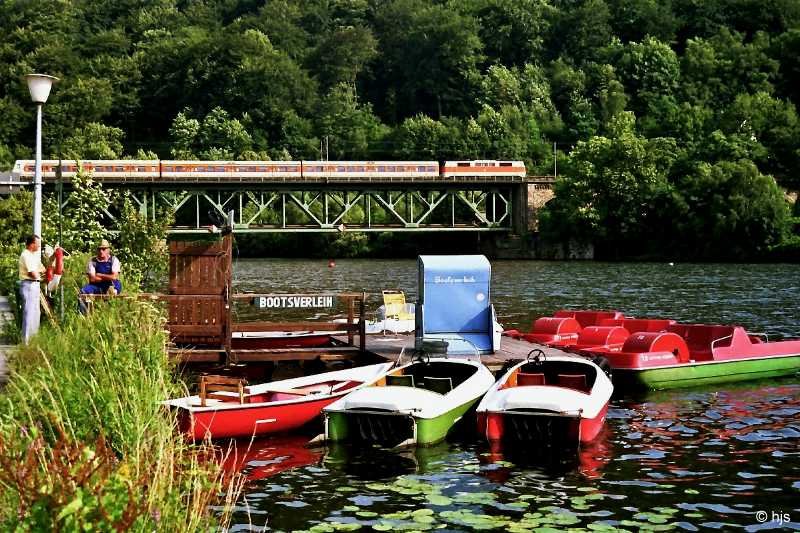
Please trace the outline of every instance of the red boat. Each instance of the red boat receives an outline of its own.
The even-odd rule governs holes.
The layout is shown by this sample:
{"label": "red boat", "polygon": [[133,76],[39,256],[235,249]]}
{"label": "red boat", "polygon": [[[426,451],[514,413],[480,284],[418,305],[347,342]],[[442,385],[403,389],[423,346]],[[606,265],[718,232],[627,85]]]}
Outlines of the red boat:
{"label": "red boat", "polygon": [[[615,384],[620,387],[662,389],[711,384],[790,375],[800,371],[800,340],[791,340],[768,342],[764,335],[748,333],[742,326],[695,324],[681,324],[669,319],[641,319],[623,316],[617,312],[595,311],[559,311],[555,317],[545,317],[535,320],[531,333],[522,333],[512,330],[504,334],[532,342],[557,347],[584,355],[605,357],[612,366]],[[620,316],[608,316],[609,312]]]}
{"label": "red boat", "polygon": [[585,358],[569,355],[545,357],[541,351],[533,350],[539,352],[539,356],[512,366],[487,393],[477,408],[478,431],[491,442],[509,440],[556,445],[574,445],[591,442],[599,433],[603,427],[608,406],[613,390],[613,386],[607,374],[595,363]]}
{"label": "red boat", "polygon": [[388,371],[394,363],[382,363],[373,365],[266,383],[242,388],[239,392],[225,391],[211,393],[202,398],[198,395],[169,400],[163,403],[177,410],[180,430],[195,440],[207,438],[247,438],[257,435],[265,435],[290,431],[301,427],[319,416],[322,408],[351,392],[376,380]]}
{"label": "red boat", "polygon": [[327,346],[331,344],[331,336],[345,332],[321,331],[302,331],[298,332],[233,332],[231,341],[233,349],[271,349],[294,348],[314,348]]}

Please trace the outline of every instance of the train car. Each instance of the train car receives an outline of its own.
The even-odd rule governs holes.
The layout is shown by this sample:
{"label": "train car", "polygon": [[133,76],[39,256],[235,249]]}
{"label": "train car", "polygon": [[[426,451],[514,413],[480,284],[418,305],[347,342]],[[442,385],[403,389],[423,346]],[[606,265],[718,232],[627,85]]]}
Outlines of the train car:
{"label": "train car", "polygon": [[166,181],[172,180],[201,181],[264,181],[299,180],[301,176],[301,162],[297,161],[192,161],[162,160],[161,165],[161,176]]}
{"label": "train car", "polygon": [[[159,178],[159,160],[84,160],[79,162],[84,171],[91,174],[93,178],[99,181],[151,181]],[[22,178],[33,179],[35,172],[35,160],[18,160],[15,164],[13,173]],[[60,160],[42,160],[42,180],[47,181],[52,181],[56,179]],[[60,161],[62,179],[69,180],[74,176],[78,170],[78,161],[65,159]]]}
{"label": "train car", "polygon": [[439,164],[434,161],[303,161],[303,178],[316,179],[324,178],[330,181],[379,181],[383,179],[405,179],[434,180],[439,177]]}
{"label": "train car", "polygon": [[517,177],[523,178],[527,175],[524,163],[520,161],[480,160],[474,160],[472,161],[446,161],[441,170],[441,174],[442,178],[457,178],[461,177],[478,178],[486,178]]}

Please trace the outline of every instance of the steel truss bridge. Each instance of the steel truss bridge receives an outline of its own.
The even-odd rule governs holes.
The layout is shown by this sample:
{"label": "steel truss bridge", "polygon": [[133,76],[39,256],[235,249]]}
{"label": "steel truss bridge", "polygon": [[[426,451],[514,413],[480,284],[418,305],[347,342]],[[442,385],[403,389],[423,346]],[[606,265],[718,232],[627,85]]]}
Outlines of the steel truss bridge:
{"label": "steel truss bridge", "polygon": [[[347,231],[370,232],[440,231],[525,233],[528,226],[528,186],[552,185],[552,177],[491,177],[484,178],[421,180],[376,178],[353,181],[337,180],[273,180],[196,180],[192,182],[145,182],[101,180],[105,188],[125,191],[144,217],[154,218],[161,213],[174,212],[175,220],[171,234],[208,232],[211,225],[217,225],[232,211],[235,231],[239,233],[280,232],[336,232]],[[71,185],[67,181],[63,185],[63,206],[69,206]],[[111,206],[105,212],[112,219],[119,210],[119,206]],[[56,184],[50,179],[45,184],[46,193],[54,191]]]}

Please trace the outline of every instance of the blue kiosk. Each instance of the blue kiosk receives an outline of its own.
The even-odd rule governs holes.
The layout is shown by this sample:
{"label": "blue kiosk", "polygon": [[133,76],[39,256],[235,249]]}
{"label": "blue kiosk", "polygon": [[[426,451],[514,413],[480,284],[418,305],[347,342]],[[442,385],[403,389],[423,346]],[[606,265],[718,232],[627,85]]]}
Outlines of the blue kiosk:
{"label": "blue kiosk", "polygon": [[500,335],[495,332],[495,316],[490,297],[491,265],[484,255],[454,255],[446,256],[424,255],[418,257],[419,297],[416,307],[415,348],[422,351],[437,345],[438,350],[450,355],[489,354],[499,349]]}

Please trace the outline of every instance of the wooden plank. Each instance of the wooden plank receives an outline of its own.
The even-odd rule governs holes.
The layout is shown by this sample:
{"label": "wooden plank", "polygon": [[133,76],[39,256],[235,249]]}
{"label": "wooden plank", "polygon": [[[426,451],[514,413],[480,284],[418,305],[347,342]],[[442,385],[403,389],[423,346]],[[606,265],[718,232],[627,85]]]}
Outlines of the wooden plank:
{"label": "wooden plank", "polygon": [[221,324],[168,324],[168,328],[172,336],[182,335],[203,336],[214,336],[218,337],[222,334],[223,329]]}
{"label": "wooden plank", "polygon": [[225,376],[215,375],[204,375],[200,377],[209,385],[215,385],[213,384],[223,385],[233,385],[238,386],[242,382],[242,378]]}
{"label": "wooden plank", "polygon": [[316,351],[285,353],[280,352],[268,353],[238,353],[235,349],[233,352],[238,362],[271,362],[312,360],[319,359],[323,361],[349,360],[358,356],[358,351],[351,351],[340,353],[329,353]]}
{"label": "wooden plank", "polygon": [[345,352],[350,351],[357,352],[358,350],[349,346],[332,346],[334,347],[312,348],[274,348],[252,349],[237,349],[233,351],[240,354],[255,353],[302,353],[309,352],[318,354],[322,352]]}
{"label": "wooden plank", "polygon": [[[481,360],[493,370],[497,370],[507,362],[513,360],[524,360],[530,351],[536,349],[541,349],[546,355],[568,355],[568,353],[558,349],[532,343],[523,340],[519,340],[503,336],[501,340],[500,350],[493,354],[481,355]],[[405,354],[410,356],[414,346],[414,336],[407,334],[398,334],[396,335],[367,335],[365,340],[366,348],[366,353],[375,355],[391,361],[395,361],[405,347]],[[333,342],[343,345],[349,341],[345,335],[332,336]]]}
{"label": "wooden plank", "polygon": [[[233,332],[256,332],[265,331],[269,332],[282,331],[295,331],[346,332],[348,328],[347,324],[328,322],[318,322],[309,321],[305,322],[289,322],[285,323],[269,322],[253,322],[233,323],[231,327]],[[357,326],[351,326],[350,329],[357,331]]]}

